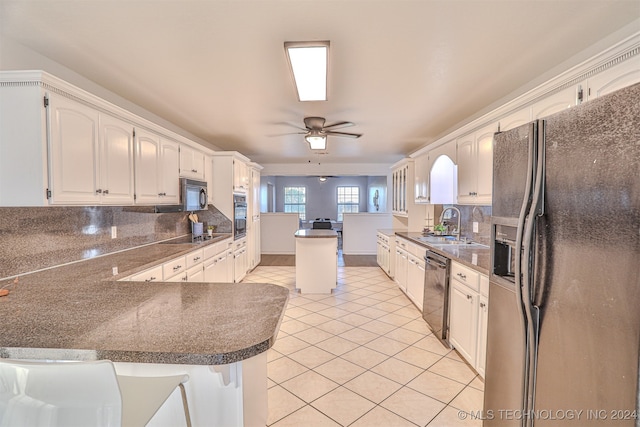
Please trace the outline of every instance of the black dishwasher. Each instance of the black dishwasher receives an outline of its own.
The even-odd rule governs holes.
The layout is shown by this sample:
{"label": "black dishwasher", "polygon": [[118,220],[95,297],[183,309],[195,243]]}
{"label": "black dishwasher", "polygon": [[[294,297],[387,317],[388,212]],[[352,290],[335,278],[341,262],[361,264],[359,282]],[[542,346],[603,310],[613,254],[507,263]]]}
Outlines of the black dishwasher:
{"label": "black dishwasher", "polygon": [[427,249],[425,257],[425,274],[423,308],[423,317],[435,335],[445,346],[450,347],[448,340],[448,328],[449,282],[450,260],[447,258]]}

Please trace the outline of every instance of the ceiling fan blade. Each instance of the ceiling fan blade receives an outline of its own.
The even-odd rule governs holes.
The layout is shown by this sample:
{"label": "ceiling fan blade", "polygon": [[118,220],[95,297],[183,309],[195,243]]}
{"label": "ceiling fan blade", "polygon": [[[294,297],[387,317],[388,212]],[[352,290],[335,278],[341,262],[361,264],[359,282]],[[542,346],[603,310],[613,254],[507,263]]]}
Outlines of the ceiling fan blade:
{"label": "ceiling fan blade", "polygon": [[352,122],[342,121],[344,122],[339,122],[328,125],[323,128],[324,130],[333,129],[337,129],[347,127],[355,126],[356,125]]}
{"label": "ceiling fan blade", "polygon": [[350,133],[340,132],[330,131],[326,131],[325,134],[327,135],[331,135],[339,137],[358,138],[362,136],[362,134]]}
{"label": "ceiling fan blade", "polygon": [[292,132],[273,134],[269,134],[265,136],[270,137],[274,137],[290,135],[298,135],[298,134],[302,135],[306,135],[308,132],[309,131],[306,131],[302,132]]}

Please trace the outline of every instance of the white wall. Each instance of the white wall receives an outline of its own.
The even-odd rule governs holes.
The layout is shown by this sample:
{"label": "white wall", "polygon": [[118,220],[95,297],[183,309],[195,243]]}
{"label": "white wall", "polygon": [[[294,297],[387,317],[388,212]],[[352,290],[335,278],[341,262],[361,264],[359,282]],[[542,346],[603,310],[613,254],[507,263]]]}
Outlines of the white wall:
{"label": "white wall", "polygon": [[295,254],[295,239],[294,235],[299,227],[298,215],[294,213],[261,213],[260,221],[261,223],[261,253],[266,254]]}
{"label": "white wall", "polygon": [[391,213],[360,213],[356,214],[344,214],[344,218],[342,230],[343,246],[343,254],[348,255],[373,255],[377,253],[377,235],[376,231],[379,229],[388,229],[392,228],[392,217]]}

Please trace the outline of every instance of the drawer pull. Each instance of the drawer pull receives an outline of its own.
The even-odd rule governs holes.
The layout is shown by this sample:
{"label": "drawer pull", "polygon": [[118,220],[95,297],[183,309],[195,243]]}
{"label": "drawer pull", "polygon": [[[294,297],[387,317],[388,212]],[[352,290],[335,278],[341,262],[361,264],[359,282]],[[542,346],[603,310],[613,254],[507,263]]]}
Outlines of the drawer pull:
{"label": "drawer pull", "polygon": [[461,279],[466,280],[466,275],[465,275],[461,273],[457,273],[457,277],[458,275]]}
{"label": "drawer pull", "polygon": [[150,278],[145,280],[145,282],[150,282],[157,279],[156,278],[156,277],[153,276],[151,277]]}
{"label": "drawer pull", "polygon": [[180,265],[176,265],[178,266],[174,266],[173,269],[175,271],[180,269],[181,268],[183,267]]}

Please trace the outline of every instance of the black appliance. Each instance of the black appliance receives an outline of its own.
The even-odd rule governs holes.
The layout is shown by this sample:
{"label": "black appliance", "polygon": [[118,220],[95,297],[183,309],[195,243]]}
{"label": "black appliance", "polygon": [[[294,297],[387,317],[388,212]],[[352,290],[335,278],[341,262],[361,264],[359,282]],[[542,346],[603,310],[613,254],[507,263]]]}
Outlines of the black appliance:
{"label": "black appliance", "polygon": [[490,275],[486,374],[484,401],[484,426],[639,426],[640,266],[640,83],[523,126],[495,135],[493,156],[492,259]]}
{"label": "black appliance", "polygon": [[427,250],[425,256],[425,272],[423,306],[423,317],[436,337],[447,347],[450,347],[448,340],[448,334],[449,324],[448,320],[449,288],[450,260],[446,257],[440,255],[433,251]]}
{"label": "black appliance", "polygon": [[234,240],[236,240],[246,236],[247,224],[247,208],[246,195],[242,194],[234,194],[234,231],[233,229],[234,236]]}

